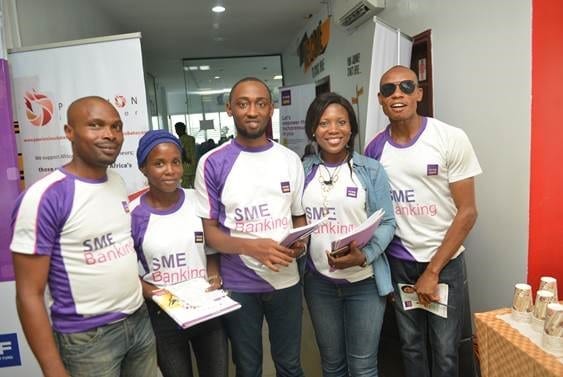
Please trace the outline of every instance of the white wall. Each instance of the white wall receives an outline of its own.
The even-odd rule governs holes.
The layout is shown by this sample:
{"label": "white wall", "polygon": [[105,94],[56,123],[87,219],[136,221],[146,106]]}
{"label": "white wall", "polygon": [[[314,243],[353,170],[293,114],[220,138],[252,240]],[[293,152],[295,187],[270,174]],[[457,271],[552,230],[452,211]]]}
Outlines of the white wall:
{"label": "white wall", "polygon": [[124,33],[117,20],[113,19],[110,13],[102,12],[94,3],[86,2],[78,2],[71,0],[51,0],[47,1],[27,0],[16,0],[18,17],[22,46],[31,46],[49,43],[112,35]]}
{"label": "white wall", "polygon": [[530,146],[531,66],[531,4],[529,0],[507,1],[413,0],[409,1],[388,1],[389,8],[380,14],[381,18],[412,35],[432,28],[435,117],[464,129],[472,141],[484,172],[476,181],[479,219],[466,244],[472,304],[472,310],[479,311],[510,305],[514,282],[525,281],[527,274]]}
{"label": "white wall", "polygon": [[[529,0],[491,2],[486,0],[396,0],[387,2],[387,8],[377,17],[412,36],[428,29],[432,30],[435,117],[465,130],[472,141],[484,171],[476,180],[479,220],[466,243],[473,312],[509,305],[514,282],[525,281],[527,268],[528,231],[531,69],[531,5]],[[331,29],[331,41],[325,55],[327,70],[331,75],[332,89],[350,98],[357,81],[367,89],[367,78],[373,23],[368,21],[352,34],[346,35],[334,25]],[[284,72],[286,82],[292,84],[312,82],[311,73],[303,74],[294,52],[296,46],[290,45],[284,54]],[[361,76],[350,81],[340,69],[344,59],[355,51],[362,52]],[[311,25],[315,25],[323,14],[313,16]],[[360,106],[360,119],[365,113],[365,106]],[[300,32],[295,38],[299,41],[304,32]]]}
{"label": "white wall", "polygon": [[[359,98],[359,106],[353,105],[359,118],[360,128],[365,129],[365,115],[367,111],[367,102],[372,49],[375,24],[371,21],[367,21],[352,32],[347,32],[331,21],[329,43],[325,53],[314,61],[312,66],[318,63],[324,58],[325,64],[325,70],[313,78],[311,66],[305,73],[303,66],[299,66],[299,59],[297,49],[305,32],[309,36],[320,21],[325,20],[328,14],[326,7],[323,7],[320,13],[313,16],[303,30],[296,34],[292,42],[284,51],[282,56],[285,86],[290,86],[314,82],[326,76],[330,76],[331,91],[335,91],[349,100],[356,96],[356,87],[364,87],[364,93]],[[347,58],[360,52],[360,75],[347,76]],[[356,139],[356,144],[358,147],[361,139]]]}

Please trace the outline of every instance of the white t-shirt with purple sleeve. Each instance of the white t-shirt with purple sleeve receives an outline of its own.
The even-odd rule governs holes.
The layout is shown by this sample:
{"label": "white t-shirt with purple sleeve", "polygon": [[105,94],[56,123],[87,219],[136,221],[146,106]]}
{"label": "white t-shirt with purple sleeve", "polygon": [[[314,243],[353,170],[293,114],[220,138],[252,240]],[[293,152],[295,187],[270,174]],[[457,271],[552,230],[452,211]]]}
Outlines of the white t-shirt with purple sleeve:
{"label": "white t-shirt with purple sleeve", "polygon": [[72,333],[81,332],[123,319],[138,309],[143,303],[141,287],[137,272],[136,256],[131,235],[131,221],[125,184],[118,174],[109,170],[105,179],[99,180],[83,179],[70,174],[61,168],[48,175],[31,186],[18,198],[13,214],[13,236],[10,248],[15,253],[50,256],[48,283],[52,327],[60,333]]}
{"label": "white t-shirt with purple sleeve", "polygon": [[132,234],[139,261],[139,274],[146,281],[158,287],[164,287],[199,277],[207,278],[206,267],[206,251],[204,247],[204,235],[201,219],[195,213],[195,194],[194,190],[181,189],[179,201],[171,208],[167,210],[160,210],[152,208],[146,201],[146,193],[137,198],[131,203],[132,217]]}
{"label": "white t-shirt with purple sleeve", "polygon": [[[366,191],[357,176],[350,168],[354,162],[350,160],[339,165],[323,164],[317,165],[308,177],[303,197],[303,203],[308,223],[320,220],[327,212],[328,216],[327,221],[319,226],[310,236],[310,241],[308,259],[308,267],[337,284],[345,284],[357,282],[373,276],[373,266],[369,265],[365,267],[355,266],[344,269],[334,269],[329,266],[326,253],[332,249],[332,241],[341,238],[367,219],[366,206]],[[328,185],[321,182],[328,181],[329,176],[332,183]]]}
{"label": "white t-shirt with purple sleeve", "polygon": [[[375,137],[366,148],[365,155],[379,160],[385,169],[389,178],[397,226],[395,236],[387,249],[387,253],[396,258],[421,262],[429,262],[441,244],[457,212],[449,185],[454,182],[479,175],[482,171],[472,146],[464,131],[433,118],[422,118],[422,124],[418,133],[409,145],[399,145],[394,143],[389,133],[389,126]],[[457,257],[465,248],[461,246],[453,257]]]}
{"label": "white t-shirt with purple sleeve", "polygon": [[[277,143],[270,141],[263,147],[252,148],[244,147],[233,140],[223,144],[204,155],[198,163],[195,185],[198,199],[197,213],[201,218],[217,220],[223,230],[234,237],[247,238],[270,238],[279,242],[292,227],[292,216],[300,216],[304,214],[301,203],[304,179],[302,164],[296,153]],[[280,267],[280,271],[274,272],[257,260],[245,255],[221,253],[221,273],[225,288],[239,292],[268,292],[289,287],[300,281],[295,260],[287,267]]]}

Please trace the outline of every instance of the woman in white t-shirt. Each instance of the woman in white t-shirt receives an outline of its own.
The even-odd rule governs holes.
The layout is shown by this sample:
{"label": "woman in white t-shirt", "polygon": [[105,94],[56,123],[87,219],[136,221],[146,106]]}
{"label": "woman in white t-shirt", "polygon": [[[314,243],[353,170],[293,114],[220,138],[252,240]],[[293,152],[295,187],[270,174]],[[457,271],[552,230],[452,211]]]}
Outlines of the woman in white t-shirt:
{"label": "woman in white t-shirt", "polygon": [[[307,135],[317,149],[317,153],[304,157],[305,187],[302,201],[308,222],[313,222],[328,214],[328,221],[320,226],[311,236],[304,280],[304,290],[321,356],[323,376],[378,376],[377,353],[386,300],[385,296],[393,291],[388,263],[384,251],[394,235],[395,225],[387,175],[378,161],[354,153],[354,139],[358,132],[358,126],[352,106],[345,98],[335,93],[324,93],[317,97],[308,108],[305,127]],[[334,256],[331,242],[351,231],[379,209],[385,210],[382,221],[367,244],[359,249],[354,241]]]}
{"label": "woman in white t-shirt", "polygon": [[163,130],[148,131],[140,140],[137,152],[137,159],[140,170],[147,178],[150,189],[131,203],[132,217],[132,234],[138,258],[143,292],[157,341],[158,365],[164,377],[192,376],[190,344],[197,361],[199,376],[216,377],[227,376],[227,348],[226,337],[220,318],[213,319],[183,330],[163,311],[151,299],[153,291],[166,286],[199,277],[209,279],[213,289],[221,288],[218,255],[206,255],[201,219],[195,215],[193,190],[182,189],[179,185],[183,172],[181,155],[182,149],[178,139],[168,132]]}

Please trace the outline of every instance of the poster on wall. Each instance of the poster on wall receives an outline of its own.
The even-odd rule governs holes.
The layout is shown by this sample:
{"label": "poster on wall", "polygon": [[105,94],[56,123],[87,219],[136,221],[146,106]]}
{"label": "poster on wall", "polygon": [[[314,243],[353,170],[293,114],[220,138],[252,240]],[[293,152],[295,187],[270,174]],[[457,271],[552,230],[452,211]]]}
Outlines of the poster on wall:
{"label": "poster on wall", "polygon": [[309,143],[305,131],[305,120],[308,107],[315,97],[315,87],[313,83],[301,85],[280,88],[281,103],[280,110],[280,133],[281,143],[298,154],[303,157],[305,146]]}
{"label": "poster on wall", "polygon": [[27,186],[68,162],[72,156],[71,146],[64,134],[67,108],[75,99],[86,96],[99,96],[108,100],[118,110],[124,125],[124,141],[121,152],[117,160],[111,167],[124,178],[129,192],[133,192],[144,186],[146,181],[137,168],[135,153],[139,139],[149,128],[140,41],[140,33],[110,37],[89,39],[27,49],[18,49],[11,51],[8,58],[11,69],[15,115],[20,127],[20,143],[23,160],[25,182]]}
{"label": "poster on wall", "polygon": [[412,41],[410,37],[400,32],[401,31],[376,20],[373,42],[368,99],[366,126],[364,137],[364,146],[368,145],[372,138],[388,124],[388,119],[379,105],[377,95],[379,91],[379,81],[384,72],[396,65],[403,65],[409,67],[411,57]]}
{"label": "poster on wall", "polygon": [[330,40],[330,30],[331,20],[328,16],[325,20],[319,22],[313,31],[308,36],[306,32],[301,39],[298,48],[299,63],[303,68],[305,73],[317,58],[325,53]]}

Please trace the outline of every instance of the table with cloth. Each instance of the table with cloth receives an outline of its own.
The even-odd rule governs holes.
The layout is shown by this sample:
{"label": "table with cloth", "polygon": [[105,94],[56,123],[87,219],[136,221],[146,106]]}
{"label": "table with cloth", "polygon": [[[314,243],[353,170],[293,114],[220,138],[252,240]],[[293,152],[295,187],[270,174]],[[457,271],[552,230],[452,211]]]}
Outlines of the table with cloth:
{"label": "table with cloth", "polygon": [[512,311],[507,308],[481,313],[475,313],[476,333],[482,377],[563,377],[563,364],[562,360],[544,350],[504,320],[497,317],[507,315]]}

